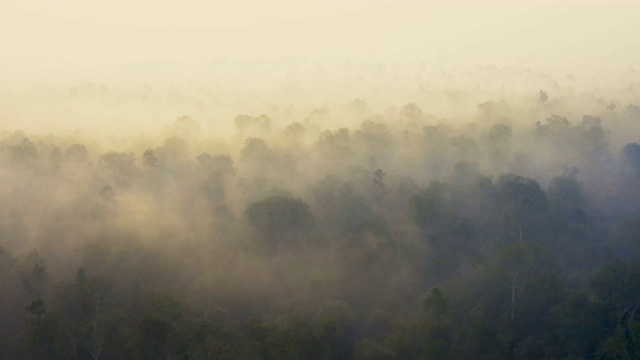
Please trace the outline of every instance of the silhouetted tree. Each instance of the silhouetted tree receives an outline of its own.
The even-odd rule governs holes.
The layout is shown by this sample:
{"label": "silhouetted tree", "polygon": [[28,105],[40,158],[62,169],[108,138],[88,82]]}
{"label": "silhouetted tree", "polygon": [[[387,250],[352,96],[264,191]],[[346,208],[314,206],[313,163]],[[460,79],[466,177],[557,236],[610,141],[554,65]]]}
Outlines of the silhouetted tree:
{"label": "silhouetted tree", "polygon": [[546,208],[547,204],[547,200],[546,195],[535,180],[517,175],[509,174],[500,177],[497,184],[501,199],[509,216],[514,218],[517,225],[518,233],[518,240],[522,242],[524,233],[530,224],[536,214],[543,212]]}
{"label": "silhouetted tree", "polygon": [[283,246],[295,246],[297,242],[302,242],[303,247],[308,242],[310,235],[310,230],[315,226],[314,217],[310,212],[307,204],[299,199],[276,196],[273,196],[251,204],[246,208],[246,214],[250,223],[266,241],[268,249],[277,255],[284,249]]}

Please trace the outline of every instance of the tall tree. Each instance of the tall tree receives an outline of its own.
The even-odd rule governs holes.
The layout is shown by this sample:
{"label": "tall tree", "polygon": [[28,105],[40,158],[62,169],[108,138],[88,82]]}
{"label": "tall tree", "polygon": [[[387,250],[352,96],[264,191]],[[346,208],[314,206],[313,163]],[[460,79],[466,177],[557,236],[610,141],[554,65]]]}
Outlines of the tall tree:
{"label": "tall tree", "polygon": [[536,215],[544,211],[547,205],[547,198],[545,193],[534,179],[511,174],[507,174],[500,177],[497,183],[498,190],[505,210],[507,211],[507,215],[513,218],[517,226],[518,234],[518,240],[523,241],[525,232]]}
{"label": "tall tree", "polygon": [[303,200],[279,196],[272,196],[260,201],[252,203],[247,207],[246,212],[247,217],[251,225],[257,230],[259,234],[265,241],[269,250],[279,254],[284,244],[294,246],[297,241],[303,242],[303,246],[306,245],[311,230],[315,224],[314,218],[309,209],[308,205]]}

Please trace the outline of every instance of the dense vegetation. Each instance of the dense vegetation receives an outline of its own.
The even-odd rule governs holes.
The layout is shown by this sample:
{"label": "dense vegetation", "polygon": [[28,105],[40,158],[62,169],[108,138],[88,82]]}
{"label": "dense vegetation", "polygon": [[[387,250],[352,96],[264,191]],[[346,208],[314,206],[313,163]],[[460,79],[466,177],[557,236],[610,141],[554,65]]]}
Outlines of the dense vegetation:
{"label": "dense vegetation", "polygon": [[359,122],[358,127],[325,128],[323,120],[331,110],[318,109],[298,121],[278,128],[268,115],[235,117],[235,135],[226,140],[204,138],[197,122],[185,115],[155,138],[95,140],[79,134],[60,136],[5,132],[0,140],[0,359],[630,359],[640,357],[640,145],[633,134],[618,147],[610,133],[640,120],[639,106],[610,107],[595,115],[554,113],[559,109],[542,90],[527,112],[493,100],[477,105],[478,116],[463,127],[432,119],[413,102],[386,114],[371,114],[363,100],[354,101],[341,110]]}

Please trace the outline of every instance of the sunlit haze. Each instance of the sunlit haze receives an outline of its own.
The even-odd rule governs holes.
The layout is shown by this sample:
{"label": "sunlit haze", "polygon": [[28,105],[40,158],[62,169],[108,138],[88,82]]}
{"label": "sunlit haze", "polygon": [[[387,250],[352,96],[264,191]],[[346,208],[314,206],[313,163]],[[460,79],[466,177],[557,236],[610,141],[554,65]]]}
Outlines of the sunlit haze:
{"label": "sunlit haze", "polygon": [[640,3],[633,1],[417,1],[402,0],[338,1],[247,0],[235,1],[197,1],[163,2],[142,0],[97,2],[89,1],[26,1],[4,1],[0,8],[2,59],[7,65],[24,59],[39,64],[94,64],[148,60],[198,62],[222,56],[267,57],[273,56],[320,57],[379,61],[383,60],[424,59],[468,65],[483,64],[575,68],[617,65],[632,65],[640,60],[634,36],[638,31],[637,15],[640,10]]}
{"label": "sunlit haze", "polygon": [[37,360],[220,360],[280,360],[639,359],[640,347],[640,0],[622,1],[236,0],[102,0],[0,0],[0,359]]}

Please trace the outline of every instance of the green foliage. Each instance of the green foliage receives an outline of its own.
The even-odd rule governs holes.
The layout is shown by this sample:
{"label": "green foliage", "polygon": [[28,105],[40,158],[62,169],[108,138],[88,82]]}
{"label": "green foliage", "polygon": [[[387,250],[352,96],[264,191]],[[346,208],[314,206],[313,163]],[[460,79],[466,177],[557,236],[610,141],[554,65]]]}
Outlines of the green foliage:
{"label": "green foliage", "polygon": [[365,338],[358,341],[355,347],[353,355],[353,360],[391,360],[398,359],[394,351],[377,342]]}
{"label": "green foliage", "polygon": [[401,108],[400,113],[400,117],[406,121],[410,123],[420,123],[423,119],[423,112],[421,108],[414,103],[408,103]]}
{"label": "green foliage", "polygon": [[153,150],[149,149],[147,149],[143,154],[143,162],[144,166],[153,168],[157,166],[158,161],[154,154]]}
{"label": "green foliage", "polygon": [[501,176],[498,180],[497,185],[501,198],[505,205],[512,210],[518,213],[527,213],[528,211],[537,212],[545,211],[547,204],[546,194],[541,189],[537,182],[533,179],[511,174]]}
{"label": "green foliage", "polygon": [[[303,125],[295,122],[277,133],[283,143],[267,137],[272,125],[270,117],[237,116],[237,139],[245,139],[244,148],[225,149],[226,144],[206,145],[193,141],[200,129],[190,117],[182,118],[171,128],[162,147],[136,147],[144,169],[137,170],[135,157],[126,151],[100,154],[94,168],[85,145],[73,144],[61,155],[66,142],[50,143],[15,131],[0,152],[6,159],[7,193],[24,186],[24,202],[6,201],[2,212],[0,262],[0,358],[79,359],[634,359],[640,351],[640,267],[637,263],[639,220],[636,203],[638,143],[623,148],[613,167],[598,167],[607,156],[608,133],[601,126],[607,121],[588,115],[578,126],[561,116],[552,116],[523,138],[504,117],[512,112],[506,101],[479,104],[479,117],[491,122],[472,124],[465,130],[442,124],[421,127],[428,117],[415,103],[387,111],[408,128],[399,131],[381,114],[364,119],[359,129],[321,130],[328,111],[313,111]],[[524,140],[547,143],[571,164],[553,160],[550,169],[565,169],[562,175],[540,171],[542,154],[521,154]],[[51,181],[20,184],[24,174],[47,172],[52,166],[57,169]],[[35,243],[39,250],[12,255],[4,249],[5,242],[18,250]],[[362,100],[348,106],[361,116],[371,112]],[[319,134],[309,153],[299,137]],[[75,199],[63,199],[65,185],[80,190]],[[93,205],[112,209],[108,218]],[[213,149],[240,155],[208,154]],[[400,153],[407,154],[407,164],[399,164]],[[498,173],[519,170],[527,176]],[[75,278],[65,279],[81,263]],[[547,193],[539,186],[550,180]],[[38,201],[53,205],[37,209]],[[497,172],[482,174],[490,166]]]}
{"label": "green foliage", "polygon": [[434,317],[439,317],[443,316],[446,312],[447,308],[446,300],[438,288],[432,288],[428,297],[423,301],[423,305],[425,312]]}
{"label": "green foliage", "polygon": [[36,251],[32,251],[27,255],[18,259],[15,265],[15,267],[24,288],[31,298],[41,297],[43,295],[47,274],[44,260]]}
{"label": "green foliage", "polygon": [[245,213],[250,223],[259,233],[262,238],[266,240],[267,249],[272,252],[279,253],[280,249],[306,244],[310,235],[310,231],[315,227],[315,220],[309,209],[308,205],[300,199],[294,199],[286,197],[274,196],[250,204],[247,208]]}
{"label": "green foliage", "polygon": [[101,156],[99,162],[99,163],[113,178],[117,183],[127,186],[137,171],[137,167],[135,165],[135,159],[132,154],[121,152],[111,152]]}
{"label": "green foliage", "polygon": [[328,321],[322,324],[315,326],[305,321],[298,321],[294,320],[285,327],[281,328],[274,324],[265,325],[255,322],[252,323],[252,342],[257,354],[260,359],[331,359],[335,358],[335,343],[337,339],[335,337],[336,330],[334,322]]}
{"label": "green foliage", "polygon": [[425,190],[415,195],[411,201],[411,212],[415,221],[421,228],[426,229],[437,226],[443,221],[446,220],[446,197],[448,194],[448,189],[446,185],[439,182],[432,182]]}
{"label": "green foliage", "polygon": [[41,299],[37,299],[30,304],[26,306],[26,310],[33,315],[34,315],[38,318],[40,318],[44,316],[46,312],[46,308],[43,300]]}
{"label": "green foliage", "polygon": [[507,218],[512,218],[512,221],[517,229],[517,239],[522,242],[524,234],[532,221],[536,220],[536,216],[543,212],[547,207],[547,197],[544,191],[540,187],[538,183],[533,179],[511,174],[500,176],[496,184],[503,209]]}
{"label": "green foliage", "polygon": [[56,318],[53,314],[45,314],[45,307],[42,300],[38,300],[28,306],[28,311],[36,315],[36,317],[28,319],[24,330],[24,338],[32,359],[54,360],[58,358],[58,350],[57,346],[58,338],[58,322]]}
{"label": "green foliage", "polygon": [[601,268],[594,274],[591,280],[591,285],[595,293],[608,307],[614,311],[619,324],[624,324],[630,327],[635,323],[635,316],[640,307],[640,264],[636,263],[632,264],[628,264],[612,263]]}

